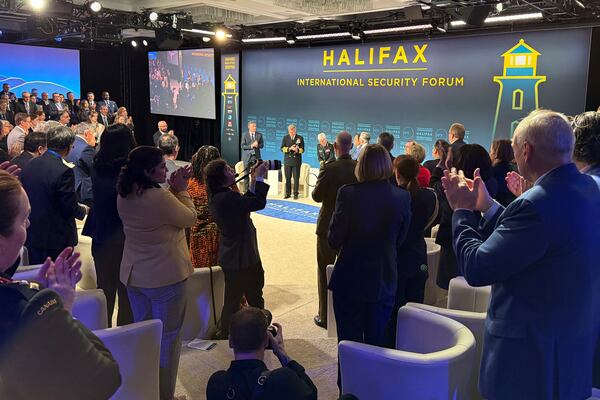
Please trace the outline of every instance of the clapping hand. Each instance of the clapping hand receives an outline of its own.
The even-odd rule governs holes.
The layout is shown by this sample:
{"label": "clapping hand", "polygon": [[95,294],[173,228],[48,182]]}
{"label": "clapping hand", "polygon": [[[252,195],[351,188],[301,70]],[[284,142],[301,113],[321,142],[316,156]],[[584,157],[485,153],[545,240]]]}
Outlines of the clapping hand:
{"label": "clapping hand", "polygon": [[62,300],[65,309],[71,311],[73,306],[75,294],[75,286],[82,276],[81,271],[81,262],[79,259],[80,254],[74,252],[72,247],[66,247],[59,255],[54,262],[48,257],[40,269],[38,273],[37,281],[43,286],[53,290],[59,294]]}
{"label": "clapping hand", "polygon": [[0,164],[0,170],[4,170],[10,174],[16,177],[20,174],[21,170],[16,164],[12,164],[11,162],[7,161],[6,161]]}
{"label": "clapping hand", "polygon": [[522,195],[522,193],[530,189],[532,185],[520,175],[516,172],[512,171],[507,174],[505,178],[509,191],[518,197]]}
{"label": "clapping hand", "polygon": [[190,165],[179,168],[173,172],[169,178],[168,183],[171,189],[175,192],[181,192],[186,191],[188,186],[188,182],[191,177],[191,172],[192,170]]}
{"label": "clapping hand", "polygon": [[493,205],[493,200],[489,194],[485,185],[480,176],[480,170],[476,169],[474,173],[474,179],[472,180],[465,177],[462,170],[457,172],[456,167],[449,170],[445,170],[442,182],[449,205],[453,210],[460,209],[476,210],[484,212],[488,210]]}

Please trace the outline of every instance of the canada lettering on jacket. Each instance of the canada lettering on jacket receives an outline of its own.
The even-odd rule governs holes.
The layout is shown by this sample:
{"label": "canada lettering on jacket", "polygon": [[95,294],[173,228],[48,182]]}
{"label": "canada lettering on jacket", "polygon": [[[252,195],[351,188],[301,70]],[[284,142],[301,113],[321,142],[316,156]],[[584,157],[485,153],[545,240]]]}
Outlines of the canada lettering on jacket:
{"label": "canada lettering on jacket", "polygon": [[400,64],[426,64],[427,60],[425,52],[428,47],[428,43],[420,45],[416,44],[406,48],[402,45],[394,47],[388,46],[377,47],[336,50],[332,49],[323,51],[323,66],[352,66],[375,65],[382,65],[389,62],[393,65]]}

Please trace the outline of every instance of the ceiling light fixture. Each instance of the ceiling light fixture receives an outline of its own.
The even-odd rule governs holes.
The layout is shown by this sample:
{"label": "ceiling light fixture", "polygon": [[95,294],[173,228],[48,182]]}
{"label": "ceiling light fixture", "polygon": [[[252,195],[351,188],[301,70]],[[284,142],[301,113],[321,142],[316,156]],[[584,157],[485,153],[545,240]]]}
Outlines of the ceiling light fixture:
{"label": "ceiling light fixture", "polygon": [[[484,23],[488,24],[517,21],[526,20],[542,19],[544,14],[540,13],[533,13],[521,14],[509,15],[503,16],[489,17],[485,19]],[[463,21],[452,21],[451,24],[453,26],[463,26],[467,24]]]}
{"label": "ceiling light fixture", "polygon": [[496,11],[499,13],[503,11],[504,7],[503,8],[503,4],[501,1],[499,4],[498,2],[495,6]]}
{"label": "ceiling light fixture", "polygon": [[221,29],[219,29],[215,32],[215,36],[218,41],[224,41],[227,39],[227,35],[225,31]]}
{"label": "ceiling light fixture", "polygon": [[286,37],[265,37],[263,38],[248,38],[242,39],[243,44],[244,43],[258,43],[277,42],[282,42],[286,41]]}
{"label": "ceiling light fixture", "polygon": [[295,44],[296,42],[296,37],[291,33],[290,33],[286,35],[286,42],[291,45]]}
{"label": "ceiling light fixture", "polygon": [[144,39],[142,42],[142,43],[146,48],[148,45],[148,44],[147,40]]}
{"label": "ceiling light fixture", "polygon": [[102,4],[98,1],[94,1],[88,4],[91,11],[96,13],[102,10]]}
{"label": "ceiling light fixture", "polygon": [[28,2],[30,7],[34,10],[36,11],[40,11],[47,7],[47,0],[29,0]]}
{"label": "ceiling light fixture", "polygon": [[203,42],[207,43],[211,41],[211,38],[206,36],[205,36],[202,38]]}
{"label": "ceiling light fixture", "polygon": [[362,33],[360,29],[358,28],[352,28],[350,32],[352,38],[356,40],[360,40],[362,37]]}
{"label": "ceiling light fixture", "polygon": [[153,11],[149,14],[149,20],[152,22],[156,22],[158,20],[159,16],[157,12]]}
{"label": "ceiling light fixture", "polygon": [[350,37],[350,32],[339,32],[335,33],[329,33],[319,34],[305,35],[297,36],[297,39],[300,40],[321,39],[328,38]]}
{"label": "ceiling light fixture", "polygon": [[138,44],[136,40],[131,40],[131,46],[135,48],[139,45]]}
{"label": "ceiling light fixture", "polygon": [[577,5],[582,8],[586,8],[586,6],[583,2],[579,0],[575,0],[576,5]]}
{"label": "ceiling light fixture", "polygon": [[431,29],[434,27],[430,24],[422,24],[420,25],[404,26],[400,27],[386,28],[381,29],[365,30],[364,33],[367,34],[391,33],[398,32],[415,31]]}

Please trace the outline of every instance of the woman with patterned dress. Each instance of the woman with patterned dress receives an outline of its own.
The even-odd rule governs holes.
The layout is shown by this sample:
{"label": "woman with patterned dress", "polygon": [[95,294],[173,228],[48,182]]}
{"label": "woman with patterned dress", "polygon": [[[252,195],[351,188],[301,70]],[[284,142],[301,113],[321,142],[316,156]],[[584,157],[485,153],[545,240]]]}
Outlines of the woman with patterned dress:
{"label": "woman with patterned dress", "polygon": [[203,174],[204,167],[211,161],[220,158],[219,150],[215,147],[206,145],[200,148],[192,157],[192,175],[188,187],[188,192],[194,203],[197,213],[197,223],[191,228],[190,243],[190,250],[192,265],[196,268],[208,267],[218,265],[219,232],[216,224],[209,212],[208,207],[208,195]]}

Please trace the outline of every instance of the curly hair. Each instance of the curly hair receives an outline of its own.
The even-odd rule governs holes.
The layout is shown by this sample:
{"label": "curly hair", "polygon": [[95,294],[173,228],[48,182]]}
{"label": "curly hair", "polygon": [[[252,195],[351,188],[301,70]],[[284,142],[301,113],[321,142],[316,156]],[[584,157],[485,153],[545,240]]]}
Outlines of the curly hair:
{"label": "curly hair", "polygon": [[591,111],[577,115],[572,121],[572,125],[575,137],[574,151],[573,154],[575,160],[579,161],[591,166],[600,165],[600,113]]}
{"label": "curly hair", "polygon": [[208,163],[221,157],[219,151],[215,146],[205,145],[200,147],[197,151],[192,157],[191,164],[192,162],[192,178],[196,179],[200,183],[204,183],[204,169]]}

